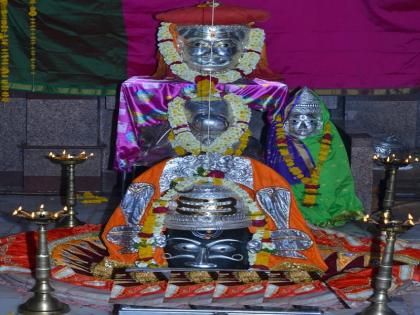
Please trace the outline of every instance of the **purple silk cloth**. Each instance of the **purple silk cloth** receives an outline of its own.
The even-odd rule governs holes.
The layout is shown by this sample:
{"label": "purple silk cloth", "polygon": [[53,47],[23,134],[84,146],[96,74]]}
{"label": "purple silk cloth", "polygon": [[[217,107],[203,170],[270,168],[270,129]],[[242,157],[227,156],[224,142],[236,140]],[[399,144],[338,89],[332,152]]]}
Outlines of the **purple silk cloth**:
{"label": "purple silk cloth", "polygon": [[[156,80],[149,77],[133,77],[122,83],[120,94],[116,141],[116,156],[114,162],[114,168],[121,171],[129,171],[138,160],[140,152],[142,151],[142,145],[139,140],[141,131],[141,127],[152,126],[156,126],[163,123],[167,120],[167,114],[168,103],[174,98],[181,95],[186,91],[195,89],[195,84],[183,81],[165,80]],[[246,83],[224,84],[217,84],[216,88],[220,91],[227,93],[232,93],[241,95],[250,108],[262,111],[267,111],[268,115],[267,119],[271,120],[271,114],[283,104],[287,96],[288,88],[282,83],[255,79]]]}
{"label": "purple silk cloth", "polygon": [[[266,154],[265,159],[266,163],[274,169],[286,179],[288,183],[292,185],[297,184],[302,182],[290,172],[289,168],[286,164],[277,147],[276,125],[277,124],[273,123],[269,125],[268,132],[266,148]],[[301,155],[297,150],[294,142],[291,137],[286,137],[289,152],[292,157],[295,164],[302,172],[305,177],[310,177],[310,172],[304,160]],[[308,149],[303,144],[303,150],[305,150],[312,164],[315,164],[313,159]]]}
{"label": "purple silk cloth", "polygon": [[[420,0],[414,0],[280,0],[220,0],[224,3],[269,10],[272,17],[267,21],[256,25],[265,29],[268,58],[271,69],[276,73],[282,75],[287,85],[292,88],[306,86],[316,89],[347,89],[420,87]],[[122,0],[128,43],[128,55],[127,70],[128,76],[152,74],[155,68],[156,34],[158,22],[152,18],[157,13],[176,8],[198,4],[201,0],[185,0],[181,1],[165,0],[142,1],[136,0]]]}

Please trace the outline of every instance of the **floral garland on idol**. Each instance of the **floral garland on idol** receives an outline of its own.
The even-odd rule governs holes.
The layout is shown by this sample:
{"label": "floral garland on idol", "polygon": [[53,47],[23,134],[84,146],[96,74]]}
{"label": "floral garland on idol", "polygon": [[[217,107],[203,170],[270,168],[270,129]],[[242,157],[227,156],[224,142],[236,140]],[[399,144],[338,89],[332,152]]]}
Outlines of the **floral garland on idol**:
{"label": "floral garland on idol", "polygon": [[[234,123],[216,139],[210,145],[203,145],[193,134],[188,124],[184,109],[185,107],[186,99],[182,97],[177,97],[168,104],[168,120],[171,127],[171,131],[168,138],[172,146],[178,155],[184,155],[189,152],[194,155],[198,155],[202,152],[220,153],[226,155],[241,155],[247,145],[250,132],[248,127],[251,117],[251,110],[244,102],[241,96],[230,93],[222,97],[230,107],[234,118]],[[197,90],[200,91],[201,82],[209,82],[206,80],[197,83]],[[233,147],[239,140],[239,144],[235,151]]]}
{"label": "floral garland on idol", "polygon": [[270,233],[266,228],[266,222],[264,213],[260,209],[255,201],[250,197],[248,193],[237,184],[224,178],[224,173],[220,171],[206,171],[203,169],[198,169],[196,175],[188,178],[177,178],[171,184],[171,188],[164,193],[161,198],[154,201],[152,205],[152,211],[147,217],[143,225],[142,231],[139,235],[138,254],[139,259],[136,265],[142,268],[149,268],[158,267],[159,263],[154,259],[154,255],[159,244],[160,240],[164,238],[164,225],[165,217],[169,210],[170,204],[180,192],[189,190],[193,186],[197,184],[205,184],[210,183],[214,185],[225,187],[239,196],[247,207],[252,224],[250,228],[253,234],[252,241],[262,244],[262,250],[257,253],[249,251],[248,253],[250,266],[263,266],[268,264],[268,254],[274,250],[274,246],[270,240]]}
{"label": "floral garland on idol", "polygon": [[309,207],[315,205],[319,187],[319,180],[322,167],[329,154],[332,140],[331,131],[331,126],[329,122],[325,123],[324,133],[320,141],[320,150],[318,158],[318,164],[314,168],[310,170],[310,176],[306,177],[303,172],[295,163],[292,154],[290,153],[283,121],[281,115],[278,115],[275,120],[276,136],[276,144],[280,154],[285,162],[289,172],[300,180],[304,185],[304,190],[303,205]]}
{"label": "floral garland on idol", "polygon": [[0,15],[1,13],[0,20],[0,37],[1,55],[0,60],[1,58],[1,66],[0,71],[1,81],[0,83],[1,91],[0,102],[8,102],[10,97],[9,90],[9,75],[10,71],[9,66],[9,62],[10,58],[9,53],[8,25],[8,0],[0,0]]}
{"label": "floral garland on idol", "polygon": [[[225,72],[212,74],[213,77],[217,78],[220,83],[230,83],[236,81],[249,74],[255,69],[260,59],[262,50],[264,45],[265,35],[264,30],[257,28],[250,29],[249,38],[244,50],[245,51],[236,68]],[[159,50],[165,62],[170,68],[173,73],[184,80],[191,82],[194,82],[196,77],[201,75],[200,73],[190,68],[184,63],[182,58],[176,48],[171,30],[171,23],[162,22],[158,30],[158,44]]]}

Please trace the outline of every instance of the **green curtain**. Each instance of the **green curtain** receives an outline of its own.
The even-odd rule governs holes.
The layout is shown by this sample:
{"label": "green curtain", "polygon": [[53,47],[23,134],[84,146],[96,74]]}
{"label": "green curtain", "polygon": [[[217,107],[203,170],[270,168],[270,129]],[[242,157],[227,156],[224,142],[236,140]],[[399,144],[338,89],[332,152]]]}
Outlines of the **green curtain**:
{"label": "green curtain", "polygon": [[48,1],[38,1],[36,7],[38,11],[36,33],[36,71],[35,76],[31,76],[29,58],[30,52],[29,11],[29,0],[9,0],[8,10],[10,57],[10,89],[51,93],[85,95],[114,95],[120,82],[126,79],[127,59],[127,40],[120,1],[104,0],[87,1],[83,0],[64,1],[60,0]]}

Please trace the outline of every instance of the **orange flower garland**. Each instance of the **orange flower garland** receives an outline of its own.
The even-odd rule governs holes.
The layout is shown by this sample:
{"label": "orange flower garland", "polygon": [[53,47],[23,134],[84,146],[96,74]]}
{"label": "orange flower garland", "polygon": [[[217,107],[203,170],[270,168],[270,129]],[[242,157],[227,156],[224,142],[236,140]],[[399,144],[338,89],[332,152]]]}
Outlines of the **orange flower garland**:
{"label": "orange flower garland", "polygon": [[1,62],[0,75],[1,79],[0,84],[1,91],[0,102],[8,102],[10,97],[9,90],[9,72],[10,74],[9,65],[9,51],[8,28],[8,12],[7,8],[8,4],[8,0],[0,0],[0,9],[1,14],[0,21],[0,35],[1,57]]}
{"label": "orange flower garland", "polygon": [[323,137],[320,141],[320,150],[318,158],[318,165],[311,170],[310,171],[310,176],[306,177],[301,170],[295,163],[289,149],[287,142],[286,133],[281,115],[278,115],[275,120],[276,124],[276,142],[279,152],[287,166],[290,173],[300,180],[304,185],[304,190],[303,205],[310,207],[316,205],[316,198],[318,194],[320,173],[323,164],[329,155],[332,137],[331,134],[331,126],[329,122],[325,125]]}
{"label": "orange flower garland", "polygon": [[36,6],[37,0],[29,0],[29,9],[28,13],[29,17],[29,21],[30,25],[29,24],[30,36],[30,73],[32,74],[33,82],[33,92],[35,88],[34,85],[34,80],[36,68],[36,22],[37,10]]}
{"label": "orange flower garland", "polygon": [[[232,148],[228,148],[224,153],[226,155],[235,155],[239,156],[241,155],[248,144],[248,140],[251,134],[250,130],[248,128],[240,138],[239,143],[239,144],[236,150]],[[176,146],[174,149],[178,156],[183,156],[187,154],[188,153],[185,149],[180,146]],[[169,132],[168,139],[172,142],[175,138],[175,136],[172,130]]]}

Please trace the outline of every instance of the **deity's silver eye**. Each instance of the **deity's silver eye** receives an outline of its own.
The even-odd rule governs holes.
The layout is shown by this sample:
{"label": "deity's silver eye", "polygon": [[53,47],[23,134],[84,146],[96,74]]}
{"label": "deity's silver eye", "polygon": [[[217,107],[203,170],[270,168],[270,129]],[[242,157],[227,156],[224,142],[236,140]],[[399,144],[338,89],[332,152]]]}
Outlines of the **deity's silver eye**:
{"label": "deity's silver eye", "polygon": [[198,245],[192,243],[188,243],[184,242],[183,243],[179,243],[173,246],[173,248],[179,251],[191,252],[195,252],[199,251],[201,247]]}
{"label": "deity's silver eye", "polygon": [[218,244],[210,247],[209,248],[210,251],[217,253],[225,254],[233,252],[237,250],[236,248],[228,244]]}

